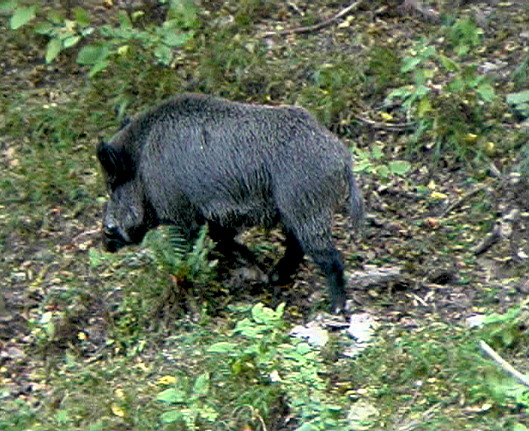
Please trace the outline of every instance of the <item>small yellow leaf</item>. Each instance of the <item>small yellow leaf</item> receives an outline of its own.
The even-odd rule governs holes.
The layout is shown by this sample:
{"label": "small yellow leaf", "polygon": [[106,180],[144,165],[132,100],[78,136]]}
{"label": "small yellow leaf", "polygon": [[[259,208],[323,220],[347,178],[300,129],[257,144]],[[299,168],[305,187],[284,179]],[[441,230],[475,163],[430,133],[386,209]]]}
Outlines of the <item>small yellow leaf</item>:
{"label": "small yellow leaf", "polygon": [[471,133],[467,133],[464,138],[464,141],[467,143],[473,143],[477,141],[478,137],[478,135]]}
{"label": "small yellow leaf", "polygon": [[120,46],[117,51],[119,55],[121,55],[122,56],[127,54],[129,50],[129,46],[127,45],[122,45],[124,46]]}
{"label": "small yellow leaf", "polygon": [[172,385],[176,383],[176,378],[173,376],[166,375],[158,379],[157,384],[164,385]]}
{"label": "small yellow leaf", "polygon": [[124,391],[120,388],[119,388],[115,390],[114,393],[117,398],[123,399],[125,396]]}
{"label": "small yellow leaf", "polygon": [[384,121],[389,121],[393,120],[394,117],[390,114],[385,112],[381,112],[380,115]]}
{"label": "small yellow leaf", "polygon": [[115,404],[112,404],[111,407],[113,414],[119,417],[123,417],[125,416],[125,412],[122,408]]}
{"label": "small yellow leaf", "polygon": [[439,192],[436,191],[432,192],[431,195],[430,195],[432,199],[441,200],[443,200],[447,198],[448,197],[446,194]]}
{"label": "small yellow leaf", "polygon": [[82,332],[79,332],[77,336],[79,340],[86,340],[87,338],[87,337],[86,333]]}
{"label": "small yellow leaf", "polygon": [[346,20],[339,24],[338,27],[339,28],[346,28],[350,26],[352,21],[354,20],[354,15],[349,15],[346,19]]}
{"label": "small yellow leaf", "polygon": [[136,367],[145,372],[149,372],[151,370],[142,362],[141,362],[136,365]]}
{"label": "small yellow leaf", "polygon": [[484,145],[484,149],[485,153],[489,155],[493,155],[495,151],[495,143],[493,142],[486,142]]}
{"label": "small yellow leaf", "polygon": [[433,190],[437,187],[435,182],[434,180],[430,180],[429,185],[428,183],[428,188],[431,190]]}

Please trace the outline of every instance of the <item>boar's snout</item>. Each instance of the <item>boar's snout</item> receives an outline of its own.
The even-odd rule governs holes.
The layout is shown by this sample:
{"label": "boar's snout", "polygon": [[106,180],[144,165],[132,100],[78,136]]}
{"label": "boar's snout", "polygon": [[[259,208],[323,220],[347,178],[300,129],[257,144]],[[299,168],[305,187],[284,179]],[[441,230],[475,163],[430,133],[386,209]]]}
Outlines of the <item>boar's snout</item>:
{"label": "boar's snout", "polygon": [[111,252],[115,252],[126,245],[127,243],[120,233],[118,226],[110,221],[106,220],[103,226],[103,245],[105,250]]}

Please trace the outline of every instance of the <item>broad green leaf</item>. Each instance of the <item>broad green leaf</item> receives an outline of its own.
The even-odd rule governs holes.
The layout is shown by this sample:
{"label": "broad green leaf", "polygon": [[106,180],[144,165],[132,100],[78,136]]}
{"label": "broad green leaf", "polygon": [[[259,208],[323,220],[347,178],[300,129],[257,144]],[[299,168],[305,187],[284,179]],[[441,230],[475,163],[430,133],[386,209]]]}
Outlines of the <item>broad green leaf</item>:
{"label": "broad green leaf", "polygon": [[221,342],[213,344],[207,350],[208,353],[231,353],[235,351],[237,351],[237,345],[233,343],[225,342]]}
{"label": "broad green leaf", "polygon": [[120,11],[118,16],[120,23],[122,29],[132,29],[133,27],[132,23],[128,15],[125,11]]}
{"label": "broad green leaf", "polygon": [[155,57],[164,65],[169,65],[171,62],[173,58],[173,53],[171,49],[164,45],[160,44],[155,48],[154,53]]}
{"label": "broad green leaf", "polygon": [[486,102],[490,102],[494,99],[494,95],[495,95],[493,87],[489,84],[485,83],[481,83],[477,88],[477,93],[482,100]]}
{"label": "broad green leaf", "polygon": [[160,416],[161,421],[166,424],[175,422],[181,420],[182,418],[180,411],[174,409],[164,413]]}
{"label": "broad green leaf", "polygon": [[381,159],[383,156],[382,150],[380,145],[374,145],[371,150],[371,154],[374,159]]}
{"label": "broad green leaf", "polygon": [[68,410],[60,410],[57,412],[56,419],[59,423],[66,423],[70,418],[70,416]]}
{"label": "broad green leaf", "polygon": [[430,88],[427,86],[423,85],[419,85],[416,90],[416,93],[417,97],[421,97],[425,96],[430,92]]}
{"label": "broad green leaf", "polygon": [[73,46],[77,44],[81,39],[81,37],[79,36],[70,36],[63,41],[64,48],[68,48]]}
{"label": "broad green leaf", "polygon": [[21,27],[26,24],[35,17],[36,6],[29,7],[24,7],[18,8],[12,16],[10,20],[10,25],[11,29],[15,30]]}
{"label": "broad green leaf", "polygon": [[457,63],[444,55],[440,54],[438,57],[440,61],[442,66],[448,71],[454,72],[459,70],[459,67]]}
{"label": "broad green leaf", "polygon": [[511,105],[516,105],[529,102],[529,90],[525,90],[520,92],[515,93],[511,93],[506,96],[506,102]]}
{"label": "broad green leaf", "polygon": [[54,35],[55,29],[55,27],[49,22],[40,22],[35,26],[34,31],[35,33],[43,35]]}
{"label": "broad green leaf", "polygon": [[402,64],[401,71],[402,73],[406,73],[416,68],[416,66],[420,64],[421,63],[421,59],[417,57],[405,57],[403,61],[403,66]]}
{"label": "broad green leaf", "polygon": [[0,10],[14,10],[17,6],[17,1],[15,0],[0,0]]}
{"label": "broad green leaf", "polygon": [[406,173],[411,169],[411,165],[409,162],[405,161],[393,161],[388,164],[388,165],[393,174],[402,175]]}
{"label": "broad green leaf", "polygon": [[56,24],[62,24],[64,21],[65,17],[59,11],[55,10],[50,10],[47,17],[48,19],[49,20]]}
{"label": "broad green leaf", "polygon": [[161,392],[156,396],[156,400],[161,402],[174,404],[175,403],[180,403],[185,402],[187,396],[185,392],[180,389],[176,388],[171,388]]}
{"label": "broad green leaf", "polygon": [[417,110],[417,114],[419,118],[425,117],[424,116],[424,115],[432,110],[431,104],[428,98],[427,97],[423,97],[420,101]]}
{"label": "broad green leaf", "polygon": [[388,95],[387,99],[391,100],[392,99],[396,97],[408,97],[413,93],[414,89],[414,87],[409,85],[409,86],[400,87],[400,88],[394,90]]}
{"label": "broad green leaf", "polygon": [[259,323],[263,323],[268,324],[274,323],[280,320],[282,316],[282,309],[277,308],[277,312],[265,306],[261,303],[257,303],[252,309],[252,316],[255,321]]}
{"label": "broad green leaf", "polygon": [[164,43],[172,47],[176,47],[181,46],[188,42],[193,36],[192,32],[181,33],[177,34],[174,30],[171,30],[164,35]]}
{"label": "broad green leaf", "polygon": [[77,63],[84,65],[94,65],[98,63],[105,58],[108,54],[108,48],[102,45],[90,45],[84,47],[79,51],[77,59]]}
{"label": "broad green leaf", "polygon": [[57,56],[60,52],[62,48],[62,43],[59,37],[55,37],[49,41],[47,45],[45,59],[47,64],[50,64]]}
{"label": "broad green leaf", "polygon": [[82,28],[86,27],[91,24],[90,23],[90,18],[89,14],[85,9],[81,8],[75,8],[74,11],[76,20],[78,25]]}
{"label": "broad green leaf", "polygon": [[90,248],[89,253],[89,257],[90,267],[93,268],[97,268],[101,262],[101,255],[98,250],[94,248]]}
{"label": "broad green leaf", "polygon": [[193,395],[201,397],[206,396],[209,390],[209,384],[210,378],[209,373],[204,373],[199,376],[195,382],[192,392]]}
{"label": "broad green leaf", "polygon": [[430,57],[436,53],[436,49],[435,46],[427,46],[421,53],[421,57],[425,58],[429,58]]}
{"label": "broad green leaf", "polygon": [[108,62],[106,60],[102,59],[91,68],[89,72],[89,76],[90,78],[94,76],[99,72],[103,70],[108,66]]}
{"label": "broad green leaf", "polygon": [[390,171],[388,167],[384,165],[377,167],[377,172],[381,177],[385,179],[389,177]]}
{"label": "broad green leaf", "polygon": [[371,172],[372,170],[372,165],[369,161],[365,160],[355,164],[353,169],[355,173],[356,172]]}

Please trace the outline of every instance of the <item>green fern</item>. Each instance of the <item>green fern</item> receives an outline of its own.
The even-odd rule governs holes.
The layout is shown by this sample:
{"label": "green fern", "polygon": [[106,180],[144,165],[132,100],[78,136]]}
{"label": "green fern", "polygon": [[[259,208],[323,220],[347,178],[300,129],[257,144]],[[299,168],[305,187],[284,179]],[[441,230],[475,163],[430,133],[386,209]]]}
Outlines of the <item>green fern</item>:
{"label": "green fern", "polygon": [[150,248],[154,262],[160,271],[173,275],[177,278],[193,284],[202,283],[206,282],[214,276],[215,261],[209,262],[208,257],[214,245],[207,235],[207,226],[204,226],[200,231],[198,236],[192,246],[187,242],[178,227],[174,226],[166,226],[149,233],[146,239],[146,245]]}

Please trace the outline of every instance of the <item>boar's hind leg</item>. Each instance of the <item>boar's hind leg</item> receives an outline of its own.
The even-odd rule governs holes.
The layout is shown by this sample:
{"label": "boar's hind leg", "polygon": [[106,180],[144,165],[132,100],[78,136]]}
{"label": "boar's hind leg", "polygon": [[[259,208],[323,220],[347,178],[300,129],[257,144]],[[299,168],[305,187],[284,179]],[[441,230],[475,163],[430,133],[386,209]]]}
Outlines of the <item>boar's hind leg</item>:
{"label": "boar's hind leg", "polygon": [[235,240],[235,236],[239,233],[236,229],[228,228],[223,227],[215,223],[209,222],[209,235],[213,241],[217,242],[215,249],[227,258],[234,261],[241,262],[244,264],[258,264],[255,255],[244,245]]}
{"label": "boar's hind leg", "polygon": [[344,286],[345,285],[344,274],[344,268],[340,252],[333,247],[326,250],[312,251],[311,254],[314,260],[320,267],[326,276],[330,291],[330,297],[333,311],[344,311],[346,298]]}
{"label": "boar's hind leg", "polygon": [[297,228],[293,230],[304,252],[310,255],[314,261],[321,269],[327,279],[331,303],[333,311],[341,311],[345,310],[345,301],[346,299],[345,290],[344,267],[341,254],[336,248],[332,239],[331,228],[332,215],[321,213],[316,217],[306,218],[303,223],[296,223]]}
{"label": "boar's hind leg", "polygon": [[285,233],[286,237],[284,244],[286,248],[285,254],[275,266],[269,275],[269,278],[272,283],[279,284],[285,284],[291,281],[291,276],[295,273],[303,259],[304,253],[300,244],[295,236],[291,231],[287,230]]}

